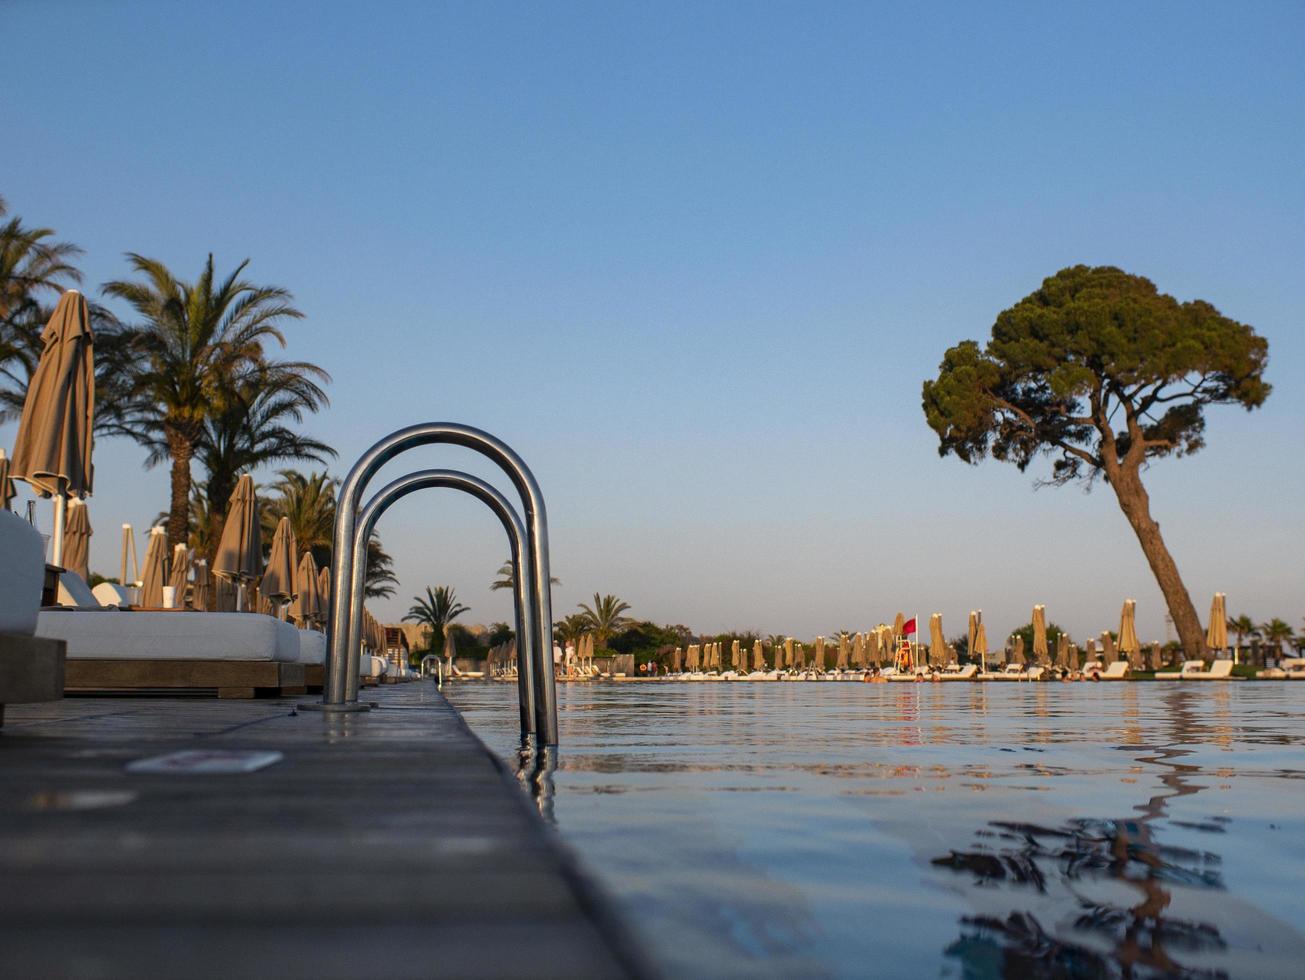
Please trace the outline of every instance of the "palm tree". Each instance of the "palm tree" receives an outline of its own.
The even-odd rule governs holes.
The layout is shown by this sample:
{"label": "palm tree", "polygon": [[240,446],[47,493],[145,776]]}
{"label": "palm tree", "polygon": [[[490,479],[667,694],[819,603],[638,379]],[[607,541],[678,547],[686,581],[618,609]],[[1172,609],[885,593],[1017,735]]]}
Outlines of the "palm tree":
{"label": "palm tree", "polygon": [[554,625],[554,637],[557,642],[564,646],[569,643],[578,643],[579,639],[587,629],[587,619],[583,614],[574,613],[565,617]]}
{"label": "palm tree", "polygon": [[320,565],[329,562],[332,546],[335,512],[335,493],[339,482],[324,471],[306,474],[290,469],[280,471],[280,480],[272,486],[270,494],[259,497],[262,504],[260,519],[265,540],[270,540],[281,517],[287,517],[300,549],[312,549],[314,560]]}
{"label": "palm tree", "polygon": [[[20,216],[15,215],[0,225],[0,324],[24,317],[24,313],[40,302],[43,294],[54,297],[81,280],[81,273],[70,261],[83,252],[77,245],[49,240],[55,234],[54,229],[25,227]],[[0,219],[8,213],[7,202],[0,196]],[[0,345],[0,366],[7,358],[8,352]]]}
{"label": "palm tree", "polygon": [[330,380],[322,369],[308,362],[268,361],[263,346],[267,340],[286,346],[280,323],[302,317],[287,289],[256,285],[241,278],[249,260],[242,261],[226,279],[217,280],[211,253],[195,283],[179,280],[161,261],[128,252],[129,263],[142,281],[114,280],[103,287],[105,294],[128,302],[142,319],[137,343],[138,357],[132,364],[116,432],[130,436],[152,451],[161,438],[171,465],[171,490],[167,533],[169,545],[187,540],[192,459],[203,439],[209,421],[223,414],[250,384],[256,384],[270,371],[295,377],[320,405],[327,401],[318,383]]}
{"label": "palm tree", "polygon": [[398,585],[398,580],[393,571],[393,559],[382,547],[378,537],[374,532],[367,546],[364,594],[366,598],[385,598],[393,595]]}
{"label": "palm tree", "polygon": [[592,607],[583,603],[579,605],[583,622],[589,631],[594,633],[598,646],[605,647],[609,638],[631,624],[633,620],[623,614],[631,608],[629,604],[612,595],[600,595],[595,592]]}
{"label": "palm tree", "polygon": [[413,596],[414,604],[403,618],[404,622],[414,622],[428,627],[431,631],[431,650],[438,653],[443,651],[446,628],[455,618],[470,610],[457,600],[454,588],[447,586],[438,586],[433,590],[428,586],[425,591],[425,596]]}
{"label": "palm tree", "polygon": [[[515,589],[515,576],[510,558],[502,564],[497,571],[495,580],[491,585],[491,590]],[[556,585],[562,584],[557,577],[550,577],[550,585]]]}
{"label": "palm tree", "polygon": [[1243,614],[1236,617],[1230,617],[1227,622],[1228,628],[1233,631],[1236,638],[1235,649],[1235,654],[1239,651],[1245,637],[1249,636],[1254,637],[1257,633],[1257,628],[1252,619],[1247,615]]}
{"label": "palm tree", "polygon": [[[293,371],[286,371],[273,364],[260,368],[237,389],[231,391],[222,411],[207,420],[196,450],[196,457],[207,473],[206,489],[209,511],[220,521],[240,474],[271,463],[307,460],[323,463],[336,455],[332,448],[297,431],[293,425],[302,421],[306,412],[314,412],[324,406],[325,398],[316,386]],[[166,458],[166,445],[160,440],[155,449],[155,462]]]}
{"label": "palm tree", "polygon": [[1281,656],[1284,643],[1290,645],[1294,639],[1294,632],[1288,623],[1278,617],[1274,617],[1267,622],[1259,625],[1258,629],[1263,639]]}

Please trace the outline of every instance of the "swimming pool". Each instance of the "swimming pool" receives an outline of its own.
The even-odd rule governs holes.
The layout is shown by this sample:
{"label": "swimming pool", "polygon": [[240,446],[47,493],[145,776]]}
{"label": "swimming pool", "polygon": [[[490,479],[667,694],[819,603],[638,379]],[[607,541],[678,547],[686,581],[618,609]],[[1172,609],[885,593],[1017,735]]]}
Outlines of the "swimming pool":
{"label": "swimming pool", "polygon": [[612,897],[667,975],[724,977],[1305,976],[1305,686],[1286,683],[962,684],[875,685],[848,683],[607,683],[558,685],[562,744],[555,771],[517,756],[515,690],[506,684],[456,683],[445,690],[480,736],[514,766],[541,808]]}

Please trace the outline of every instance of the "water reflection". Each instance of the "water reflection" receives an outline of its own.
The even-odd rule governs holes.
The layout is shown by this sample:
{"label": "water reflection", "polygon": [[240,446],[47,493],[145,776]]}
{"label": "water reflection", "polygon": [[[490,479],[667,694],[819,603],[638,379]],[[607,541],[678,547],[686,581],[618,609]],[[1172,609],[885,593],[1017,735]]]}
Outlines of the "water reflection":
{"label": "water reflection", "polygon": [[668,975],[692,977],[890,976],[1139,977],[1298,976],[1305,938],[1283,919],[1297,898],[1305,813],[1290,805],[1305,770],[1305,685],[1228,685],[1220,689],[1154,685],[594,685],[561,690],[562,755],[519,751],[513,691],[493,685],[456,685],[450,694],[474,728],[507,758],[533,803],[601,880]]}
{"label": "water reflection", "polygon": [[[1158,838],[1169,800],[1197,794],[1205,786],[1194,779],[1201,768],[1180,761],[1192,753],[1179,747],[1151,746],[1134,761],[1152,768],[1164,790],[1134,808],[1141,816],[1121,819],[1072,819],[1054,827],[992,820],[974,848],[933,858],[932,865],[973,876],[975,885],[992,890],[984,897],[1013,906],[1004,915],[982,914],[962,917],[963,935],[945,948],[945,955],[960,961],[964,977],[1220,977],[1225,972],[1183,962],[1183,958],[1228,948],[1215,922],[1172,914],[1173,886],[1222,891],[1221,858],[1210,851],[1167,845]],[[1197,727],[1191,692],[1174,691],[1166,700],[1173,744],[1190,741]],[[1134,749],[1144,740],[1137,691],[1121,691],[1122,748]],[[1231,819],[1216,816],[1205,823],[1177,822],[1178,826],[1221,833]],[[1115,881],[1126,885],[1131,899],[1094,886]],[[1221,724],[1216,742],[1227,744],[1226,724]],[[1058,921],[1046,922],[1048,910],[1060,909]],[[1226,720],[1226,698],[1217,713]]]}
{"label": "water reflection", "polygon": [[532,742],[526,741],[519,747],[517,755],[517,778],[536,807],[540,815],[549,826],[556,826],[556,818],[554,810],[555,786],[555,775],[558,764],[558,748],[549,746],[536,747]]}

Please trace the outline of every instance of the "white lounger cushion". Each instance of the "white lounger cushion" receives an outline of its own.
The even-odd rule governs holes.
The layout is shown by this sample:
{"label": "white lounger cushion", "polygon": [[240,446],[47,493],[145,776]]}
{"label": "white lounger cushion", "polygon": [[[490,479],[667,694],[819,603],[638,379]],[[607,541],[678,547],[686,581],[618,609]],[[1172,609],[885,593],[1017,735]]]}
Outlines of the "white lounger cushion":
{"label": "white lounger cushion", "polygon": [[299,647],[299,662],[308,665],[324,665],[326,657],[326,637],[322,632],[307,630],[295,630]]}
{"label": "white lounger cushion", "polygon": [[92,594],[99,605],[107,607],[120,607],[133,605],[134,600],[131,592],[127,588],[110,582],[101,582],[92,589]]}
{"label": "white lounger cushion", "polygon": [[0,509],[0,631],[31,635],[36,628],[44,574],[44,542],[40,534],[26,521],[14,513]]}
{"label": "white lounger cushion", "polygon": [[102,605],[89,586],[77,573],[66,570],[59,575],[57,598],[57,604],[61,606],[92,608]]}
{"label": "white lounger cushion", "polygon": [[103,611],[42,611],[38,617],[37,636],[66,640],[69,659],[281,661],[292,663],[299,661],[300,651],[295,629],[268,616],[241,613]]}

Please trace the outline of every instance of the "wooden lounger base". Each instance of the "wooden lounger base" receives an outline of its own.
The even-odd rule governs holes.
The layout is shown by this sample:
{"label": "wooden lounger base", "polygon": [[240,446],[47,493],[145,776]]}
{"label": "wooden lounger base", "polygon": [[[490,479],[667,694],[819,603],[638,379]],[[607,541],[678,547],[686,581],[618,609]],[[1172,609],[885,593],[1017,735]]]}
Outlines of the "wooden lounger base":
{"label": "wooden lounger base", "polygon": [[305,685],[307,689],[307,693],[322,693],[325,685],[325,665],[304,665]]}
{"label": "wooden lounger base", "polygon": [[65,694],[160,692],[169,694],[186,693],[214,695],[220,698],[238,698],[273,697],[306,693],[305,665],[264,661],[174,660],[119,660],[69,659],[65,666]]}
{"label": "wooden lounger base", "polygon": [[64,641],[9,633],[0,633],[0,726],[4,725],[4,704],[33,703],[59,700],[63,696],[65,665],[65,646]]}

